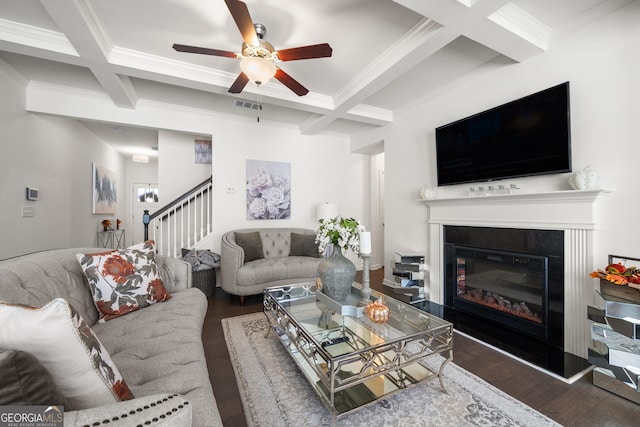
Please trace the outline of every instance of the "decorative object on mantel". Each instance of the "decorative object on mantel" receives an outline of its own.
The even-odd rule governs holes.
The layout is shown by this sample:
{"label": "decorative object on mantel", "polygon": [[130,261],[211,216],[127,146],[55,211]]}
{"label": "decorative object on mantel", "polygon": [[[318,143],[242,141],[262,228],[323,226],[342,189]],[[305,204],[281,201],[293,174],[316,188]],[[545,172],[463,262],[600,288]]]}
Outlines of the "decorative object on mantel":
{"label": "decorative object on mantel", "polygon": [[101,221],[101,223],[103,227],[103,231],[108,231],[111,226],[111,222],[109,219],[105,219]]}
{"label": "decorative object on mantel", "polygon": [[591,273],[590,277],[600,279],[600,294],[610,298],[637,303],[640,304],[640,269],[635,266],[624,266],[627,261],[638,261],[638,259],[609,255],[609,264],[604,270],[600,269]]}
{"label": "decorative object on mantel", "polygon": [[500,195],[506,195],[515,193],[516,191],[521,189],[515,184],[509,184],[508,188],[505,184],[501,184],[497,186],[493,185],[489,185],[486,187],[482,186],[474,187],[470,187],[468,192],[469,197],[485,196]]}
{"label": "decorative object on mantel", "polygon": [[[319,253],[325,253],[325,257],[318,266],[318,273],[323,285],[323,291],[330,297],[337,301],[343,301],[350,292],[356,272],[356,266],[342,254],[342,250],[351,250],[357,254],[360,249],[360,234],[366,231],[364,226],[360,225],[358,220],[351,218],[343,218],[338,216],[331,219],[321,219],[320,224],[316,231],[316,242],[319,246]],[[332,245],[332,252],[327,258],[326,251],[328,245]]]}
{"label": "decorative object on mantel", "polygon": [[423,186],[420,191],[419,194],[419,198],[424,200],[428,199],[432,199],[436,197],[437,195],[437,190],[433,188],[427,186]]}
{"label": "decorative object on mantel", "polygon": [[576,190],[580,190],[601,189],[604,183],[604,179],[602,175],[590,165],[588,165],[581,170],[576,172],[572,173],[569,179],[569,184],[572,189]]}

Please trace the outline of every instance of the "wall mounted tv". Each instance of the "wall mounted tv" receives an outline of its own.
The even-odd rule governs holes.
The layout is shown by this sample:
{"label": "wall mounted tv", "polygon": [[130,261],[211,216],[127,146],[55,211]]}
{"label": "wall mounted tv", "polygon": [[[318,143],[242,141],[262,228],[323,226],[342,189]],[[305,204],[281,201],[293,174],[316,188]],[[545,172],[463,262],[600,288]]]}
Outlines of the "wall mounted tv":
{"label": "wall mounted tv", "polygon": [[437,181],[439,186],[548,174],[571,172],[571,146],[570,123],[569,82],[561,84],[446,125],[436,128]]}

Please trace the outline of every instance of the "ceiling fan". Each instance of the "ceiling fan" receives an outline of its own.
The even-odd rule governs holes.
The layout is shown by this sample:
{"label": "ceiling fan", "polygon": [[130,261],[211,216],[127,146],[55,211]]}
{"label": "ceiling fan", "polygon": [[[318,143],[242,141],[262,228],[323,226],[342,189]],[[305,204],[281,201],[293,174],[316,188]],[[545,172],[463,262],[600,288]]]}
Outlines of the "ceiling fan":
{"label": "ceiling fan", "polygon": [[240,93],[250,80],[258,85],[266,83],[271,77],[275,78],[299,96],[305,95],[310,91],[273,63],[296,60],[331,57],[333,49],[326,43],[292,48],[276,51],[270,43],[264,39],[266,32],[266,27],[259,23],[254,24],[246,4],[238,0],[224,0],[244,40],[241,53],[236,53],[229,51],[176,44],[172,45],[176,51],[241,59],[241,72],[231,86],[228,91],[232,93]]}

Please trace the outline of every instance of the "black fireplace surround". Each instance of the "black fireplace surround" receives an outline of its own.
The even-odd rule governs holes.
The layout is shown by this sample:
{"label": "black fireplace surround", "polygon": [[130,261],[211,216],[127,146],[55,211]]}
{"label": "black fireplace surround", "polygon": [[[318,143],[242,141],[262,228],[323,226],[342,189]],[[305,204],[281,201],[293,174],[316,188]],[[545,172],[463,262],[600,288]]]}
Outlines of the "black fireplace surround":
{"label": "black fireplace surround", "polygon": [[[503,351],[559,377],[572,381],[584,374],[591,366],[587,360],[564,351],[564,231],[460,226],[444,226],[444,300],[442,305],[427,301],[413,305],[453,323],[455,330]],[[544,273],[534,272],[538,279],[540,295],[546,297],[546,302],[539,305],[527,303],[538,318],[521,320],[512,315],[496,316],[495,310],[467,305],[462,301],[454,302],[461,284],[457,258],[467,259],[470,251],[478,253],[484,265],[482,272],[507,269],[511,274],[512,266],[517,271],[524,265],[544,270]],[[463,284],[474,289],[474,280],[468,283],[465,275]],[[456,249],[461,249],[460,256],[456,258]],[[497,261],[496,267],[491,269],[491,263]],[[506,268],[502,261],[508,262]]]}
{"label": "black fireplace surround", "polygon": [[444,305],[497,324],[501,326],[530,336],[556,348],[563,349],[564,339],[564,231],[526,229],[444,226],[444,278],[445,284]]}

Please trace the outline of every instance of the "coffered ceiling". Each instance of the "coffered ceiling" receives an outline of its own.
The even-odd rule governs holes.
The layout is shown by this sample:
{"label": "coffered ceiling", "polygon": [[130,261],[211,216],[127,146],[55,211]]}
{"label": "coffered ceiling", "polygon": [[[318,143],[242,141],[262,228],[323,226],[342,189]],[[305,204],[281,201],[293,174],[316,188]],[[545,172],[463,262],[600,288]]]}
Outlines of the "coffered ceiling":
{"label": "coffered ceiling", "polygon": [[[259,87],[249,83],[240,95],[227,92],[240,71],[238,59],[176,52],[172,47],[174,43],[241,52],[242,37],[223,0],[4,0],[0,2],[0,68],[26,84],[55,91],[63,104],[66,94],[81,92],[87,96],[107,96],[115,108],[136,109],[141,99],[254,118],[258,111],[251,105],[260,101],[264,106],[259,119],[297,126],[301,134],[329,133],[350,135],[390,123],[395,113],[473,75],[526,60],[553,48],[554,39],[630,2],[622,0],[245,0],[253,21],[267,26],[266,40],[279,49],[329,42],[333,50],[332,57],[279,63],[279,67],[311,91],[300,98],[275,79]],[[125,153],[131,137],[153,144],[156,130],[129,129],[114,123],[99,123],[78,117],[90,130]],[[49,114],[62,114],[52,106]]]}

